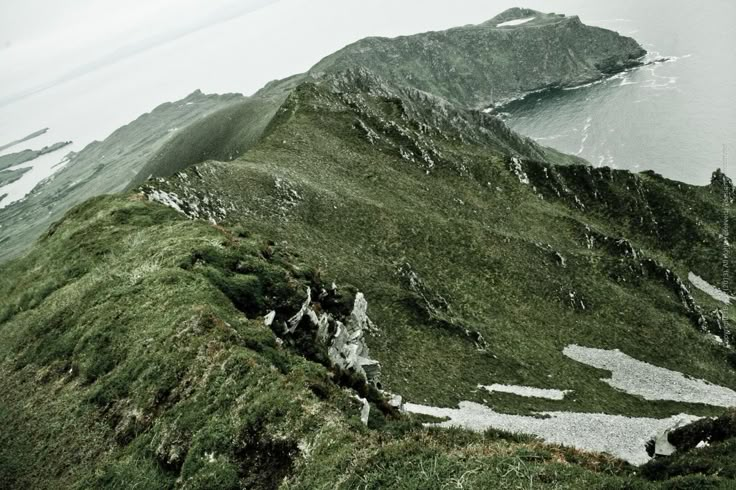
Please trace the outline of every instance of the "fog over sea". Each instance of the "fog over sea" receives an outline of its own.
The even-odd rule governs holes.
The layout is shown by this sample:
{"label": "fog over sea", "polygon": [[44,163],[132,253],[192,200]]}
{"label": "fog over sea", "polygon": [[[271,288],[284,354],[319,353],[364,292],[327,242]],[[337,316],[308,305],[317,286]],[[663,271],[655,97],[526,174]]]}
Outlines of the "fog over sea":
{"label": "fog over sea", "polygon": [[[653,55],[672,57],[670,62],[639,68],[590,87],[536,94],[507,108],[509,126],[541,143],[588,159],[591,163],[635,170],[652,169],[668,177],[696,184],[706,184],[712,171],[721,165],[722,144],[728,144],[736,154],[736,78],[735,35],[736,3],[726,0],[699,2],[653,0],[643,1],[594,2],[579,0],[534,0],[529,2],[470,0],[458,2],[409,0],[404,1],[254,0],[250,2],[186,0],[135,18],[131,32],[120,30],[118,38],[102,41],[109,26],[97,25],[86,43],[79,41],[65,52],[63,38],[44,43],[42,34],[28,32],[34,43],[1,38],[15,27],[18,31],[46,28],[51,21],[33,23],[33,17],[16,19],[0,14],[0,102],[0,146],[48,126],[47,134],[0,152],[4,154],[29,148],[39,149],[54,142],[72,140],[72,145],[28,163],[33,169],[16,182],[0,188],[0,208],[20,199],[39,182],[61,168],[65,153],[81,149],[164,102],[180,99],[198,88],[207,93],[239,92],[249,95],[270,80],[304,71],[324,56],[357,39],[371,35],[395,36],[482,22],[513,5],[580,16],[584,23],[612,29],[635,38]],[[192,22],[189,31],[165,23],[171,16],[168,8],[187,8],[190,19],[212,19],[207,23]],[[73,15],[82,15],[89,2],[70,0],[63,7]],[[34,17],[46,15],[38,5],[31,13]],[[50,0],[33,0],[40,5],[47,1],[58,10],[58,5]]]}

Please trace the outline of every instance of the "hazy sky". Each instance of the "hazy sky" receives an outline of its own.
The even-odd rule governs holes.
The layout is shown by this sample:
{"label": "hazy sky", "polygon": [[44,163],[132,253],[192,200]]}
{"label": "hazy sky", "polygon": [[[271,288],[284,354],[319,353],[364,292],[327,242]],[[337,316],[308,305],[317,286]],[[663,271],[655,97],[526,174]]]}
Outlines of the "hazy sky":
{"label": "hazy sky", "polygon": [[[368,35],[396,35],[483,21],[518,2],[502,0],[234,0],[131,0],[124,2],[105,0],[0,0],[0,106],[13,99],[79,76],[114,62],[118,62],[165,44],[207,30],[212,31],[209,39],[202,39],[197,51],[209,59],[221,56],[249,64],[258,70],[239,91],[251,92],[270,79],[306,69],[321,57],[349,42]],[[545,10],[578,11],[586,2],[579,0],[531,0],[523,4]],[[225,46],[218,38],[219,34],[215,27],[239,22],[240,36]],[[203,62],[193,53],[181,53],[193,62]]]}
{"label": "hazy sky", "polygon": [[119,2],[103,0],[0,0],[0,65],[4,68],[0,82],[0,101],[70,79],[111,63],[120,61],[155,47],[217,24],[234,19],[279,0],[154,0]]}

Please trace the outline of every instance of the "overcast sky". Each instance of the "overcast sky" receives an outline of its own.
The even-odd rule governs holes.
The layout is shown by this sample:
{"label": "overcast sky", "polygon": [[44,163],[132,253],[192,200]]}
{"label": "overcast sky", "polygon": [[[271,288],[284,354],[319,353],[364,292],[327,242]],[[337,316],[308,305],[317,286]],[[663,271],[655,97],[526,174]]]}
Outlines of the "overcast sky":
{"label": "overcast sky", "polygon": [[[199,40],[202,44],[197,51],[208,57],[230,57],[251,65],[257,70],[238,91],[251,92],[270,79],[306,69],[321,57],[349,42],[368,35],[397,35],[484,21],[518,2],[503,0],[200,0],[131,0],[124,2],[105,0],[0,0],[0,106],[11,100],[69,80],[109,64],[123,61],[152,49],[209,30],[212,36]],[[581,0],[530,0],[523,5],[548,10],[579,12],[586,3]],[[238,23],[241,37],[230,36],[228,45],[218,39],[220,27],[228,36],[226,24]],[[181,53],[197,63],[196,53]]]}

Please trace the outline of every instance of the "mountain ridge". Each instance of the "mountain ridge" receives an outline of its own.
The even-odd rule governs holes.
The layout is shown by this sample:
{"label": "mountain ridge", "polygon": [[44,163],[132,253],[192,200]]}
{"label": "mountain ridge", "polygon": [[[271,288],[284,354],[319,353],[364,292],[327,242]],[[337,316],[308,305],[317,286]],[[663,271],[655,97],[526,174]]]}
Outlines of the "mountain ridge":
{"label": "mountain ridge", "polygon": [[[651,399],[608,382],[609,372],[566,356],[571,345],[594,352],[617,351],[638,363],[727,391],[736,388],[736,360],[729,304],[684,279],[695,274],[708,284],[720,283],[723,223],[734,224],[733,183],[717,170],[708,186],[690,186],[654,174],[599,168],[513,133],[497,118],[461,101],[483,100],[451,88],[443,95],[358,64],[314,77],[300,75],[268,85],[252,98],[192,95],[207,102],[178,137],[161,138],[169,118],[160,120],[153,137],[159,160],[144,158],[126,168],[137,175],[115,184],[121,192],[80,202],[49,228],[27,255],[0,265],[0,353],[0,452],[0,482],[10,488],[113,488],[132,485],[154,488],[439,488],[460,483],[470,488],[538,487],[663,488],[728,487],[732,473],[730,415],[686,429],[680,452],[637,469],[618,459],[490,429],[482,433],[434,427],[433,408],[479,406],[510,416],[538,418],[548,412],[607,416],[618,421],[663,420],[683,412],[695,418],[722,415],[723,402],[667,396]],[[564,393],[560,398],[532,398],[482,389],[493,384]],[[712,449],[719,457],[704,462],[692,434],[722,431]],[[647,460],[645,441],[616,437],[639,452],[632,461]],[[189,121],[186,105],[163,105]],[[733,285],[734,259],[727,257],[727,277]],[[529,13],[503,12],[499,21]],[[493,32],[525,32],[523,25]],[[428,415],[410,412],[421,403]]]}

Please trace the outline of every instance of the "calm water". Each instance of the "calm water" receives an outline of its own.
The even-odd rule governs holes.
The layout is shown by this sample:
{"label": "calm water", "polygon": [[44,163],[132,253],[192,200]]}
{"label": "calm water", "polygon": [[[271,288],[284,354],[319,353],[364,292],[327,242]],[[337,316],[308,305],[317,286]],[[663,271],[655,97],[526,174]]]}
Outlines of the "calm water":
{"label": "calm water", "polygon": [[[545,145],[586,158],[593,164],[636,170],[652,169],[670,178],[696,184],[708,183],[712,170],[721,166],[723,144],[736,154],[736,108],[734,104],[736,67],[736,38],[732,24],[736,17],[736,2],[695,2],[675,8],[664,2],[617,3],[606,12],[600,7],[581,16],[584,22],[610,28],[635,38],[653,55],[671,56],[673,61],[640,68],[597,84],[572,90],[561,90],[533,95],[508,107],[508,125]],[[619,14],[616,18],[595,20],[595,14]],[[733,156],[729,175],[736,176],[736,155]]]}

